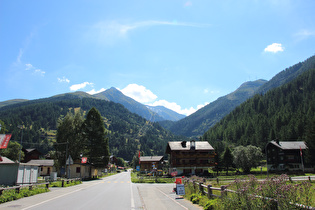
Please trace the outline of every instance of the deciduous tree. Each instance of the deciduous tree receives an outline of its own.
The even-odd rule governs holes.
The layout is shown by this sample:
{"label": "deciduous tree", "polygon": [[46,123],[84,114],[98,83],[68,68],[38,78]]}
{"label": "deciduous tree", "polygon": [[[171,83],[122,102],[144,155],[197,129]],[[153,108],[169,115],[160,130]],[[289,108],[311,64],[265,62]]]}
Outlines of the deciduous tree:
{"label": "deciduous tree", "polygon": [[260,148],[250,145],[249,145],[245,147],[243,146],[239,146],[234,149],[232,153],[232,154],[234,158],[234,163],[237,167],[242,169],[245,173],[249,173],[251,169],[251,168],[259,166],[259,164],[263,157],[263,155]]}

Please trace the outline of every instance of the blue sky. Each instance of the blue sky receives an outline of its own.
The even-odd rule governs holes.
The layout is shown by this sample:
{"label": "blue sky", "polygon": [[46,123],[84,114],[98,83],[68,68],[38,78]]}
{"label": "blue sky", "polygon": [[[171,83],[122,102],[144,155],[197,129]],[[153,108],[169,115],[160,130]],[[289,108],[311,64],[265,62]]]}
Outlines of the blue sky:
{"label": "blue sky", "polygon": [[188,115],[210,102],[233,91],[245,82],[260,79],[270,79],[279,72],[313,55],[315,51],[315,1],[311,0],[225,0],[162,0],[156,1],[144,0],[112,1],[102,0],[96,1],[78,0],[74,1],[20,0],[0,0],[0,70],[1,86],[0,101],[15,99],[37,99],[68,92],[83,91],[93,94],[114,87],[140,102],[152,105],[163,105],[180,113]]}

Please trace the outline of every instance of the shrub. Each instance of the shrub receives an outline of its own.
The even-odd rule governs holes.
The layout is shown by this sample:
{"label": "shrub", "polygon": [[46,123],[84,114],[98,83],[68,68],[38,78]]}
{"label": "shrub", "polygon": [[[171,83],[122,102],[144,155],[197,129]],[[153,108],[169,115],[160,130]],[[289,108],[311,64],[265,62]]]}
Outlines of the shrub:
{"label": "shrub", "polygon": [[191,201],[193,202],[191,203],[198,204],[200,199],[200,195],[196,194],[191,194],[190,197],[190,201]]}
{"label": "shrub", "polygon": [[215,208],[217,204],[217,199],[212,199],[214,200],[208,200],[203,207],[204,207],[204,210],[211,210],[215,209]]}
{"label": "shrub", "polygon": [[224,209],[232,208],[239,209],[293,209],[297,207],[294,204],[298,203],[306,205],[310,205],[313,191],[311,189],[311,184],[308,182],[303,182],[299,184],[295,184],[287,183],[288,175],[283,175],[279,176],[275,176],[260,183],[259,184],[255,178],[250,176],[248,181],[242,180],[237,180],[228,187],[235,189],[236,193],[230,193],[229,196],[222,198],[222,205]]}

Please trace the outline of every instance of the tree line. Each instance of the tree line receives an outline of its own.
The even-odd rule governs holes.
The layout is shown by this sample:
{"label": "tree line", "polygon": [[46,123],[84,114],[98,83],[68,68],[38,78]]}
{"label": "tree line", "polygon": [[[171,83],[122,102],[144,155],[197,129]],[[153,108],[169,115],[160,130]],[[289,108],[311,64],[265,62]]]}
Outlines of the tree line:
{"label": "tree line", "polygon": [[109,144],[109,148],[112,154],[123,159],[131,161],[140,149],[142,155],[164,155],[166,146],[168,141],[180,139],[180,137],[174,135],[169,131],[163,128],[157,123],[153,123],[148,121],[136,114],[132,113],[120,104],[103,100],[67,94],[58,96],[50,98],[24,102],[0,108],[0,118],[6,126],[7,133],[12,133],[11,142],[20,142],[21,138],[22,130],[18,128],[18,125],[23,125],[23,148],[36,148],[44,154],[50,153],[55,150],[54,145],[56,141],[56,132],[58,124],[58,119],[63,119],[70,111],[74,115],[76,110],[80,110],[83,116],[93,107],[97,109],[103,118],[104,127],[107,131],[107,135]]}
{"label": "tree line", "polygon": [[[273,89],[264,94],[257,94],[239,106],[204,134],[202,139],[207,141],[219,151],[223,152],[226,144],[237,146],[240,145],[253,145],[262,148],[270,141],[277,139],[281,141],[306,141],[310,151],[314,149],[314,144],[312,136],[314,136],[315,112],[315,69],[311,68],[289,83],[278,88]],[[312,156],[310,153],[308,160],[314,159],[314,152]]]}

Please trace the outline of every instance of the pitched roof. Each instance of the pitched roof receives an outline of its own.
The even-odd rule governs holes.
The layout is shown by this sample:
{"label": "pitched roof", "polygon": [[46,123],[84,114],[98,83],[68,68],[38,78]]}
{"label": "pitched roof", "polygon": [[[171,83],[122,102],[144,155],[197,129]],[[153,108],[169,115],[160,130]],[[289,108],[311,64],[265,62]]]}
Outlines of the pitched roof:
{"label": "pitched roof", "polygon": [[15,163],[15,162],[6,157],[2,156],[3,161],[0,162],[0,164],[10,164]]}
{"label": "pitched roof", "polygon": [[31,164],[37,164],[43,166],[53,166],[54,164],[54,160],[52,159],[45,159],[43,160],[31,160],[28,162],[26,163]]}
{"label": "pitched roof", "polygon": [[302,149],[307,149],[307,147],[304,141],[279,141],[279,145],[276,141],[271,141],[270,143],[278,147],[283,150],[296,150],[301,148]]}
{"label": "pitched roof", "polygon": [[158,162],[162,160],[163,156],[140,156],[140,162],[146,162],[144,161],[149,162]]}
{"label": "pitched roof", "polygon": [[[189,141],[186,142],[186,147],[184,141],[171,141],[173,142],[168,142],[168,147],[169,145],[170,150],[190,150],[190,146],[191,142]],[[214,148],[208,143],[210,142],[204,141],[195,141],[195,150],[214,150]]]}

